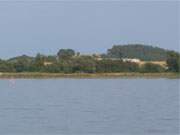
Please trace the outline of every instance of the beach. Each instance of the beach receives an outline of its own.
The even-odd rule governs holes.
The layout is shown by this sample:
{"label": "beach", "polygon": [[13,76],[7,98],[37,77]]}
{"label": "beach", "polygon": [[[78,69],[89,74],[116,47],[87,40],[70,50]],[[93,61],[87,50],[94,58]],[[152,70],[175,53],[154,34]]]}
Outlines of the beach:
{"label": "beach", "polygon": [[49,73],[31,72],[23,72],[21,73],[0,73],[0,78],[121,78],[128,77],[137,78],[141,77],[144,78],[180,78],[180,74],[176,73],[164,72],[166,73],[143,73],[131,72],[125,73],[127,72],[115,73],[73,73],[69,74],[61,73]]}

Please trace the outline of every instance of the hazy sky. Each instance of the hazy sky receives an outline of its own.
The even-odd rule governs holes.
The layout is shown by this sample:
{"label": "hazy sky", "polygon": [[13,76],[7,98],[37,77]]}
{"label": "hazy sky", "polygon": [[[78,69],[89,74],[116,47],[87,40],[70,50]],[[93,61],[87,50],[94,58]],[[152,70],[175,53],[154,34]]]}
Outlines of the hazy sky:
{"label": "hazy sky", "polygon": [[37,2],[25,2],[29,0],[26,0],[19,2],[4,2],[0,1],[0,58],[8,58],[13,56],[25,54],[30,55],[34,55],[39,52],[45,54],[54,54],[61,48],[71,48],[84,53],[100,52],[100,53],[104,52],[114,44],[140,43],[144,44],[148,44],[178,51],[180,43],[179,45],[180,36],[178,32],[180,30],[178,22],[179,14],[179,2],[119,2],[105,2],[101,1],[87,2],[54,2]]}

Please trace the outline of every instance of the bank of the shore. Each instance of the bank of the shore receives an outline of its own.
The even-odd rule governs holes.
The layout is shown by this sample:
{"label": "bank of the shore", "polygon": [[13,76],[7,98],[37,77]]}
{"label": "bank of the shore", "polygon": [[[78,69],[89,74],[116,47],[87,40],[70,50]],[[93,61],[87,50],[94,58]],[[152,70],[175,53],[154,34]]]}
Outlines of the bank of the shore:
{"label": "bank of the shore", "polygon": [[126,77],[131,78],[129,77],[136,78],[134,77],[155,78],[180,78],[180,74],[176,73],[144,73],[75,73],[71,74],[57,73],[37,73],[31,72],[33,73],[29,73],[25,72],[27,73],[0,73],[0,78],[32,78],[121,78]]}

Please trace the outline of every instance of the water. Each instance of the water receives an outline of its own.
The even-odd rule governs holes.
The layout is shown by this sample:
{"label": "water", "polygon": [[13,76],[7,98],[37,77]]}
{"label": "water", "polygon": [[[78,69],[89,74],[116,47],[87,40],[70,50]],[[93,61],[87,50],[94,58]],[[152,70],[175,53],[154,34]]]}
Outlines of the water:
{"label": "water", "polygon": [[84,135],[88,134],[97,135],[145,135],[179,135],[179,80],[177,79],[43,79],[26,79],[18,79],[16,80],[0,80],[0,135],[12,134],[13,135],[32,135],[53,135],[57,134],[67,135],[71,134]]}

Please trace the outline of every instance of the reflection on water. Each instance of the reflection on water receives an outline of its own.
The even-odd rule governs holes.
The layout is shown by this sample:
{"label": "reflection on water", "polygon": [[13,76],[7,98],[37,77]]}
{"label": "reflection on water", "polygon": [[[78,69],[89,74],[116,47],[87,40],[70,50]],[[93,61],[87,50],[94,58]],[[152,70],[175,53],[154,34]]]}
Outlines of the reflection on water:
{"label": "reflection on water", "polygon": [[21,79],[12,81],[4,80],[0,80],[0,134],[6,135],[7,134],[31,134],[38,135],[51,134],[49,135],[58,134],[106,134],[135,135],[133,134],[142,135],[178,135],[179,122],[178,111],[179,107],[178,103],[179,99],[178,95],[179,91],[179,79],[100,79],[63,79],[27,80]]}

